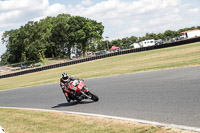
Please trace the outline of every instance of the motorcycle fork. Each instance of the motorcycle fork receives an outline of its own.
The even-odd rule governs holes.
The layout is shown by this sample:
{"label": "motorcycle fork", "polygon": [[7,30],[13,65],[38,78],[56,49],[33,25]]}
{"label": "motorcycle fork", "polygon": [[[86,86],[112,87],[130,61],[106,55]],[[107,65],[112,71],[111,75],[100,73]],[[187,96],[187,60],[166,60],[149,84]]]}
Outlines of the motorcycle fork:
{"label": "motorcycle fork", "polygon": [[81,93],[89,99],[91,99],[91,97],[86,94],[85,93],[81,91]]}
{"label": "motorcycle fork", "polygon": [[90,99],[92,98],[85,93],[86,92],[88,92],[88,87],[87,89],[85,85],[81,91],[81,93],[89,99]]}

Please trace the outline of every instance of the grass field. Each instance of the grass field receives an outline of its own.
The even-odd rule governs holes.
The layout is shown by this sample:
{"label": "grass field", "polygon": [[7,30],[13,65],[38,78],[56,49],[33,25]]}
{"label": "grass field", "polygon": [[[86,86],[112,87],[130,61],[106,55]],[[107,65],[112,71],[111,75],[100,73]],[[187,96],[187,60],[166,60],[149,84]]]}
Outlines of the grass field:
{"label": "grass field", "polygon": [[[112,57],[107,58],[64,67],[39,72],[25,75],[2,79],[0,79],[0,90],[4,90],[8,89],[24,87],[49,83],[58,83],[60,76],[62,72],[68,72],[71,76],[85,79],[86,78],[91,78],[114,75],[124,74],[145,71],[156,70],[189,66],[200,65],[200,43],[194,43],[192,44],[162,49],[155,50]],[[20,110],[10,109],[0,109],[0,125],[6,129],[7,133],[36,133],[34,132],[43,133],[51,133],[56,132],[60,133],[65,132],[65,133],[70,132],[75,133],[79,132],[86,133],[117,133],[121,132],[134,133],[170,133],[174,132],[189,133],[190,131],[174,129],[163,127],[162,128],[150,125],[143,124],[126,121],[113,120],[100,118],[89,117],[73,115],[58,113],[35,111]]]}
{"label": "grass field", "polygon": [[8,78],[0,79],[0,90],[24,87],[49,83],[54,83],[59,82],[59,79],[62,72],[68,72],[71,76],[85,79],[86,78],[93,78],[97,77],[114,75],[131,73],[143,71],[155,70],[171,68],[191,66],[200,65],[200,43],[194,43],[192,44],[185,45],[174,47],[168,48],[135,53],[106,58],[74,65],[48,70],[43,71],[25,75]]}
{"label": "grass field", "polygon": [[50,112],[42,111],[36,111],[16,109],[0,109],[0,124],[6,131],[6,133],[177,133],[191,133],[191,132],[184,130],[177,129],[168,127],[158,127],[146,124],[142,124],[134,122],[128,121],[110,119],[102,118],[98,118],[78,115],[59,113]]}

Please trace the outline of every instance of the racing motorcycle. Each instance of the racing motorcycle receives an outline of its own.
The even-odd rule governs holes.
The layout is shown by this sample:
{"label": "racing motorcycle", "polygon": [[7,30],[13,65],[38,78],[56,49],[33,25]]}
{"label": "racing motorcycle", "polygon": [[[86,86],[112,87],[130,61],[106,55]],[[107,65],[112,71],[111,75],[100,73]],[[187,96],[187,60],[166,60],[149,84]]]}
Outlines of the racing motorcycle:
{"label": "racing motorcycle", "polygon": [[90,99],[96,102],[97,101],[99,100],[98,96],[89,91],[84,82],[84,80],[76,79],[72,81],[71,81],[68,87],[67,87],[70,91],[69,98],[73,100],[75,100],[79,102],[84,99]]}

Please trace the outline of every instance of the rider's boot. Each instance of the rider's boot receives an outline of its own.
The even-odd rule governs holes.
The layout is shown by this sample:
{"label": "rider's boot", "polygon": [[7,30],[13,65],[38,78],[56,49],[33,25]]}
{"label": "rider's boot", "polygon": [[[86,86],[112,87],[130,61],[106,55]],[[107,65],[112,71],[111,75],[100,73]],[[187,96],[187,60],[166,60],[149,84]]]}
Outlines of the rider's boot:
{"label": "rider's boot", "polygon": [[72,100],[67,96],[66,95],[66,100],[69,102]]}

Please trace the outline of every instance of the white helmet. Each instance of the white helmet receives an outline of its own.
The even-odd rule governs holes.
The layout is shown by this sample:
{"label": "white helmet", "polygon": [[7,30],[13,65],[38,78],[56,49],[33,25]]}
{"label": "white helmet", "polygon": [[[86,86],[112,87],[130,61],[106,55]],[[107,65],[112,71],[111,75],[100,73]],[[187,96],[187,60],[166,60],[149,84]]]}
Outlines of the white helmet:
{"label": "white helmet", "polygon": [[67,73],[62,73],[62,75],[61,76],[63,81],[65,82],[69,81],[69,77]]}
{"label": "white helmet", "polygon": [[4,129],[0,126],[0,133],[5,133]]}

